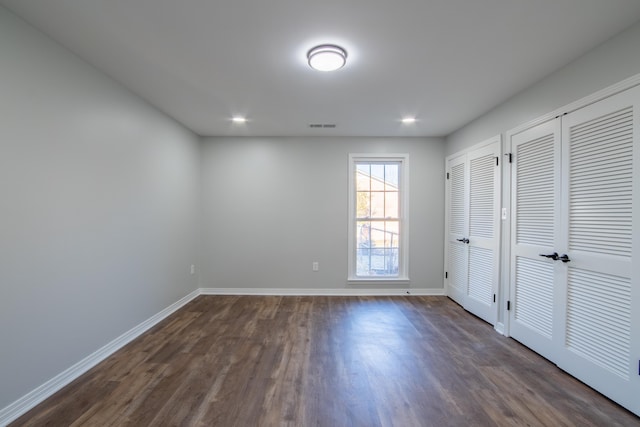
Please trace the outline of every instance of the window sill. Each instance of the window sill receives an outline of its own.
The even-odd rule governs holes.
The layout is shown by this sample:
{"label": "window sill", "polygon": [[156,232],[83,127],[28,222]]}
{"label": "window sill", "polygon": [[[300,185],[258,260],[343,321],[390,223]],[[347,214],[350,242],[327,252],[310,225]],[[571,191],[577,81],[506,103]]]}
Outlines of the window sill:
{"label": "window sill", "polygon": [[384,283],[391,283],[395,285],[407,284],[410,283],[410,279],[407,277],[349,277],[346,281],[350,284],[361,284]]}

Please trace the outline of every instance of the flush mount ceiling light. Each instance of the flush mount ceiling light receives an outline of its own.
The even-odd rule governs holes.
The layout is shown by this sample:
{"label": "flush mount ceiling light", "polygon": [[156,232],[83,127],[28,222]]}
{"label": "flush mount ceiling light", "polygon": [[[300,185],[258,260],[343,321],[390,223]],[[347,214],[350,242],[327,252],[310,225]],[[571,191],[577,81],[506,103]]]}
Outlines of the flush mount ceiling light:
{"label": "flush mount ceiling light", "polygon": [[400,120],[404,124],[411,124],[416,123],[417,119],[414,117],[406,117]]}
{"label": "flush mount ceiling light", "polygon": [[320,71],[333,71],[342,68],[346,63],[347,52],[339,46],[325,44],[327,45],[320,45],[313,48],[308,51],[307,55],[309,66],[314,69]]}
{"label": "flush mount ceiling light", "polygon": [[248,120],[244,117],[240,116],[235,116],[231,118],[231,121],[235,123],[246,123],[247,121]]}

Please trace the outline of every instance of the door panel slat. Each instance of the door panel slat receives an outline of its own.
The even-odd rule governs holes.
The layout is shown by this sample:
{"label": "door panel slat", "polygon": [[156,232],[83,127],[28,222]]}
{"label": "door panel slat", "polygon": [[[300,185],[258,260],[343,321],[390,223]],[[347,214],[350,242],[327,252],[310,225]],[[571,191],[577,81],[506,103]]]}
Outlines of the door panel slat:
{"label": "door panel slat", "polygon": [[607,275],[591,271],[570,268],[568,283],[568,300],[566,345],[571,350],[625,379],[629,379],[630,340],[631,318],[631,281],[627,278]]}
{"label": "door panel slat", "polygon": [[[627,108],[569,128],[570,169],[569,190],[569,249],[627,257],[631,256],[632,230],[633,140],[632,136],[633,124],[632,107]],[[590,191],[589,186],[579,186],[585,182],[607,189],[610,193],[606,196]],[[617,230],[615,236],[610,233],[611,229]],[[625,128],[625,132],[617,131]],[[609,179],[613,175],[615,180]]]}
{"label": "door panel slat", "polygon": [[555,226],[554,199],[554,173],[553,169],[554,139],[552,134],[518,145],[517,157],[518,176],[516,198],[517,213],[516,240],[518,244],[526,244],[546,246],[551,246],[553,242]]}
{"label": "door panel slat", "polygon": [[450,233],[462,236],[464,234],[465,226],[465,207],[464,174],[464,164],[457,164],[451,168],[450,177],[451,182],[450,199]]}
{"label": "door panel slat", "polygon": [[548,338],[552,338],[553,306],[553,265],[548,262],[534,260],[517,256],[516,263],[516,299],[514,307],[516,320],[529,327]]}
{"label": "door panel slat", "polygon": [[468,290],[468,295],[479,302],[489,306],[492,304],[493,286],[494,252],[489,249],[477,247],[471,247],[469,253],[469,267]]}
{"label": "door panel slat", "polygon": [[490,154],[470,160],[470,226],[470,236],[492,238],[494,234],[494,191],[495,157]]}

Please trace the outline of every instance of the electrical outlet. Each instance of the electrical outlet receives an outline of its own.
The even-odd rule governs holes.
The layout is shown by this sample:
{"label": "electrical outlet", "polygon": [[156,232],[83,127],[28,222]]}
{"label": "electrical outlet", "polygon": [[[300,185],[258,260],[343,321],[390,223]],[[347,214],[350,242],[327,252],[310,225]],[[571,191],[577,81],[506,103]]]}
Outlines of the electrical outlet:
{"label": "electrical outlet", "polygon": [[195,274],[195,265],[192,264],[190,267],[190,274],[193,275]]}
{"label": "electrical outlet", "polygon": [[317,261],[312,263],[312,269],[314,272],[318,272],[319,270],[319,261],[318,263]]}

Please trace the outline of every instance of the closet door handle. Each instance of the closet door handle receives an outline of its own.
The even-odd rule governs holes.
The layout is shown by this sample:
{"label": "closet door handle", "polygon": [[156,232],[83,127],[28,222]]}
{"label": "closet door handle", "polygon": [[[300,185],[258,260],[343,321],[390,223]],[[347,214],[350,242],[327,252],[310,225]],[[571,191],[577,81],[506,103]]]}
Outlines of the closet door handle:
{"label": "closet door handle", "polygon": [[467,244],[471,241],[468,240],[470,239],[464,238],[460,239],[456,239],[457,241]]}
{"label": "closet door handle", "polygon": [[[557,252],[552,253],[554,254],[539,254],[540,256],[552,259],[552,260],[556,261],[560,258]],[[563,262],[565,262],[564,260]]]}
{"label": "closet door handle", "polygon": [[568,256],[567,254],[564,254],[557,259],[561,260],[564,263],[570,262],[571,261]]}

